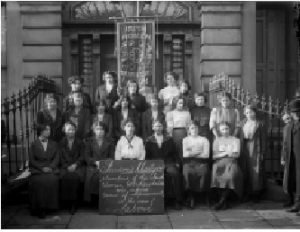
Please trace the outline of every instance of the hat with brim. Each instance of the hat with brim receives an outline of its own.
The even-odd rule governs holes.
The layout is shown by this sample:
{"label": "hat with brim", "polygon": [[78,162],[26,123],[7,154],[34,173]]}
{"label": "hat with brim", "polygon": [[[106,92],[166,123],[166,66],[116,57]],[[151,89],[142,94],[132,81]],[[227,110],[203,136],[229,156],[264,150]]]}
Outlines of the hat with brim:
{"label": "hat with brim", "polygon": [[76,81],[78,80],[78,82],[79,80],[82,85],[84,83],[84,79],[78,76],[72,76],[68,78],[68,82],[69,84],[70,85]]}
{"label": "hat with brim", "polygon": [[289,104],[289,108],[290,112],[293,112],[300,111],[300,99],[298,98],[291,100],[291,102]]}

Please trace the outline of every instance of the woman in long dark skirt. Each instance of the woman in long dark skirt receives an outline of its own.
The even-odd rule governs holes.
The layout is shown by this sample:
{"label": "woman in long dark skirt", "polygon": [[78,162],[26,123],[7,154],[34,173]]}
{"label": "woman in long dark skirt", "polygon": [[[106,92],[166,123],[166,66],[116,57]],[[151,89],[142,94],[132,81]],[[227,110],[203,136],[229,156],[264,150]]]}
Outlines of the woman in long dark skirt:
{"label": "woman in long dark skirt", "polygon": [[51,129],[50,139],[55,141],[58,143],[62,139],[63,135],[62,126],[63,128],[63,118],[62,113],[58,108],[58,98],[55,94],[51,93],[50,93],[48,94],[47,94],[44,101],[45,101],[45,105],[46,107],[37,113],[37,124],[45,124],[45,123],[50,125]]}
{"label": "woman in long dark skirt", "polygon": [[[181,176],[179,170],[179,161],[175,146],[172,138],[163,133],[164,127],[164,122],[160,119],[158,119],[152,123],[153,127],[154,134],[147,139],[145,147],[146,153],[146,160],[153,160],[160,159],[164,160],[165,169],[164,172],[171,178],[165,178],[165,198],[166,196],[166,192],[171,192],[174,193],[169,195],[175,195],[175,206],[174,204],[175,209],[180,210],[182,209],[182,201],[181,180]],[[174,184],[167,183],[167,179],[171,181],[168,181]]]}
{"label": "woman in long dark skirt", "polygon": [[112,139],[106,137],[107,130],[107,126],[102,122],[94,122],[93,127],[94,137],[87,141],[85,149],[85,156],[87,165],[86,172],[85,184],[84,189],[84,201],[90,202],[95,199],[99,196],[99,166],[101,160],[112,160],[114,156],[114,151],[115,147]]}
{"label": "woman in long dark skirt", "polygon": [[50,126],[46,124],[39,124],[37,127],[37,131],[38,139],[32,142],[30,149],[29,156],[29,167],[31,174],[29,178],[29,196],[30,208],[32,213],[38,211],[39,217],[44,219],[47,211],[48,210],[57,210],[59,207],[59,150],[57,143],[49,139],[50,133]]}
{"label": "woman in long dark skirt", "polygon": [[64,124],[64,130],[66,135],[60,143],[61,155],[61,168],[60,172],[61,180],[61,200],[68,202],[70,207],[70,212],[72,215],[75,213],[78,203],[85,176],[84,157],[84,152],[85,146],[83,141],[75,137],[76,126],[73,122],[69,121]]}

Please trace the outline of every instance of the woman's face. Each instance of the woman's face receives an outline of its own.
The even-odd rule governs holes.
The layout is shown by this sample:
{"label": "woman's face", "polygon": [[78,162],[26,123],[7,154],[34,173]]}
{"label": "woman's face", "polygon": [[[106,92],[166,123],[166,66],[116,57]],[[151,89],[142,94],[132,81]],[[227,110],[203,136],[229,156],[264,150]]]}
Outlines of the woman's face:
{"label": "woman's face", "polygon": [[105,132],[103,128],[101,126],[98,126],[94,127],[94,132],[96,137],[99,138],[103,138],[105,136]]}
{"label": "woman's face", "polygon": [[195,104],[198,106],[204,106],[205,102],[205,100],[204,96],[199,96],[195,98]]}
{"label": "woman's face", "polygon": [[172,86],[174,83],[174,77],[171,75],[167,75],[166,80],[168,86]]}
{"label": "woman's face", "polygon": [[252,120],[255,119],[255,115],[256,116],[254,111],[252,109],[246,108],[245,110],[245,114],[248,120]]}
{"label": "woman's face", "polygon": [[220,131],[221,135],[225,137],[229,136],[229,127],[226,125],[221,125],[220,127]]}
{"label": "woman's face", "polygon": [[176,105],[176,107],[178,110],[182,110],[183,108],[184,102],[183,104],[183,99],[179,99]]}
{"label": "woman's face", "polygon": [[223,108],[228,108],[230,106],[231,100],[227,97],[222,97],[221,100],[221,104]]}
{"label": "woman's face", "polygon": [[123,108],[127,108],[128,106],[128,102],[126,98],[123,98],[121,102],[121,107]]}
{"label": "woman's face", "polygon": [[98,114],[103,114],[104,113],[106,108],[104,104],[101,102],[100,102],[97,108]]}
{"label": "woman's face", "polygon": [[137,90],[137,84],[136,83],[132,83],[130,84],[129,85],[129,94],[135,94]]}
{"label": "woman's face", "polygon": [[70,138],[74,138],[75,136],[75,134],[76,130],[74,126],[70,124],[66,124],[65,127],[65,132],[66,136]]}
{"label": "woman's face", "polygon": [[155,122],[153,125],[153,129],[154,133],[161,134],[162,134],[163,129],[163,125],[159,122]]}
{"label": "woman's face", "polygon": [[181,94],[182,93],[186,93],[188,90],[188,85],[186,83],[182,83],[180,87]]}
{"label": "woman's face", "polygon": [[42,131],[41,135],[46,138],[49,138],[51,131],[50,127],[48,126],[46,126],[46,129]]}
{"label": "woman's face", "polygon": [[287,113],[285,114],[284,114],[282,118],[285,124],[289,123],[291,120],[291,115]]}
{"label": "woman's face", "polygon": [[83,102],[83,99],[80,97],[76,97],[75,95],[74,99],[74,103],[75,107],[79,107],[82,106]]}
{"label": "woman's face", "polygon": [[81,88],[81,82],[78,80],[74,81],[71,85],[71,87],[72,91],[79,91]]}
{"label": "woman's face", "polygon": [[157,99],[154,98],[150,100],[150,102],[151,108],[156,110],[158,107],[158,103]]}
{"label": "woman's face", "polygon": [[55,99],[51,98],[49,100],[48,98],[47,104],[47,108],[50,110],[58,108],[57,107],[57,103]]}
{"label": "woman's face", "polygon": [[107,84],[113,85],[114,81],[113,82],[113,77],[112,76],[108,74],[109,75],[105,75],[105,80]]}
{"label": "woman's face", "polygon": [[134,134],[135,126],[134,127],[133,123],[129,122],[125,125],[125,128],[124,129],[127,136],[132,136]]}
{"label": "woman's face", "polygon": [[193,136],[197,136],[198,134],[198,127],[196,125],[192,124],[189,128],[190,135]]}

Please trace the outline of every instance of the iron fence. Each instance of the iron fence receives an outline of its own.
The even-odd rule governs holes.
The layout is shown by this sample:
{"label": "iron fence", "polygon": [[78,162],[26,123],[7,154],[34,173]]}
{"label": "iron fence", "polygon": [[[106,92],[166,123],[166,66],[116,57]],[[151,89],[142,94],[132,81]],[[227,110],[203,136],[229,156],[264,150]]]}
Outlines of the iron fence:
{"label": "iron fence", "polygon": [[233,105],[239,112],[242,120],[245,117],[243,113],[245,104],[256,103],[258,110],[257,118],[262,122],[264,126],[262,140],[263,155],[265,162],[266,177],[279,184],[282,184],[283,178],[283,168],[281,165],[282,141],[284,122],[281,120],[283,113],[288,111],[288,99],[285,103],[281,103],[278,99],[272,99],[270,95],[267,99],[265,95],[259,96],[257,94],[253,95],[243,89],[240,84],[236,84],[235,81],[223,73],[211,77],[209,84],[209,89],[210,103],[211,107],[216,107],[219,103],[220,94],[225,91],[232,95]]}
{"label": "iron fence", "polygon": [[9,97],[4,98],[1,103],[1,167],[2,181],[4,181],[11,176],[16,174],[28,167],[28,156],[30,143],[36,138],[36,134],[34,130],[35,121],[37,113],[43,106],[44,93],[55,93],[56,89],[55,82],[48,76],[39,75],[31,80],[28,87],[21,90],[21,88],[17,94],[14,93]]}

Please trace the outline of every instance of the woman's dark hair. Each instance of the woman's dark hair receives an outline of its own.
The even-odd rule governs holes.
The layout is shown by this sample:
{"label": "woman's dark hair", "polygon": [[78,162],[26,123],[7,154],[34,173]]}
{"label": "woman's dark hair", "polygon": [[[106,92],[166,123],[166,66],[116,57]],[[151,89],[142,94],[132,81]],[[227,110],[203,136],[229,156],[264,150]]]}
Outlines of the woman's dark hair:
{"label": "woman's dark hair", "polygon": [[133,124],[135,129],[136,129],[136,125],[134,120],[132,118],[128,118],[126,119],[121,122],[121,126],[122,130],[125,130],[125,126],[129,123],[132,123]]}
{"label": "woman's dark hair", "polygon": [[186,80],[181,80],[179,86],[180,88],[182,84],[186,84],[188,88],[187,91],[187,92],[191,90],[191,87],[188,81]]}
{"label": "woman's dark hair", "polygon": [[73,95],[73,99],[76,98],[82,98],[80,99],[84,100],[84,96],[82,92],[74,92]]}
{"label": "woman's dark hair", "polygon": [[138,81],[132,80],[128,80],[126,88],[127,90],[128,95],[129,93],[129,86],[132,84],[136,84],[137,88],[136,91],[137,96],[139,93],[139,86],[137,82]]}
{"label": "woman's dark hair", "polygon": [[109,133],[108,132],[108,128],[106,124],[102,122],[98,121],[94,122],[92,126],[93,132],[95,128],[99,126],[104,130],[105,134]]}
{"label": "woman's dark hair", "polygon": [[199,92],[194,94],[194,99],[196,99],[198,97],[203,97],[204,99],[205,104],[207,101],[206,95],[202,92]]}
{"label": "woman's dark hair", "polygon": [[107,104],[105,99],[100,99],[99,101],[95,103],[95,112],[98,112],[98,107],[101,105],[105,106],[105,109],[107,109]]}
{"label": "woman's dark hair", "polygon": [[115,83],[117,79],[117,74],[115,72],[111,71],[105,71],[102,76],[103,81],[105,81],[105,76],[108,75],[112,76],[112,77],[114,80]]}
{"label": "woman's dark hair", "polygon": [[220,97],[221,100],[222,98],[226,97],[231,100],[232,99],[232,95],[231,94],[227,92],[223,92]]}
{"label": "woman's dark hair", "polygon": [[128,109],[132,108],[131,107],[131,100],[129,96],[124,96],[126,97],[122,97],[120,103],[120,109],[122,106],[122,102],[126,99],[128,103]]}
{"label": "woman's dark hair", "polygon": [[64,133],[66,130],[66,126],[69,125],[73,126],[75,129],[75,131],[77,127],[75,123],[74,122],[69,120],[70,121],[65,122],[62,129]]}
{"label": "woman's dark hair", "polygon": [[166,131],[167,126],[165,121],[160,118],[158,118],[152,122],[152,127],[153,127],[155,123],[160,123],[163,127],[163,133],[167,132]]}
{"label": "woman's dark hair", "polygon": [[42,123],[44,124],[37,124],[36,130],[37,134],[37,136],[40,136],[44,130],[45,131],[47,128],[48,126],[50,129],[51,130],[50,124],[46,123]]}
{"label": "woman's dark hair", "polygon": [[59,99],[57,95],[53,93],[50,93],[46,94],[46,95],[44,99],[44,102],[47,103],[50,99],[54,99],[56,102],[57,104],[59,101]]}
{"label": "woman's dark hair", "polygon": [[175,79],[173,80],[178,81],[179,77],[177,74],[178,73],[172,72],[166,72],[164,76],[164,82],[166,82],[166,79],[168,75],[170,75]]}
{"label": "woman's dark hair", "polygon": [[183,100],[183,106],[184,108],[187,104],[187,102],[185,98],[181,97],[176,97],[178,98],[174,98],[172,102],[172,108],[173,110],[176,109],[178,101],[181,100]]}

